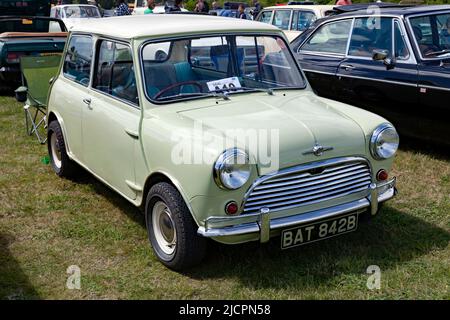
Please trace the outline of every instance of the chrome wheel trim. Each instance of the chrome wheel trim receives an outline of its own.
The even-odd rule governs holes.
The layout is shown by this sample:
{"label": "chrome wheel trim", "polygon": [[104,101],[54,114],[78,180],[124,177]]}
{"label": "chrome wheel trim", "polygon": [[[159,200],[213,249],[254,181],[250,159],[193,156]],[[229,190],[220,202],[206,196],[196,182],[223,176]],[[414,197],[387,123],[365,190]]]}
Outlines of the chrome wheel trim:
{"label": "chrome wheel trim", "polygon": [[52,132],[50,141],[51,145],[52,157],[54,165],[59,169],[60,169],[62,165],[61,158],[61,152],[59,146],[58,140],[56,136],[55,132]]}
{"label": "chrome wheel trim", "polygon": [[167,205],[162,201],[157,201],[153,207],[152,212],[152,224],[154,236],[157,243],[162,251],[167,255],[171,255],[175,252],[177,237],[175,226],[173,221],[171,212]]}

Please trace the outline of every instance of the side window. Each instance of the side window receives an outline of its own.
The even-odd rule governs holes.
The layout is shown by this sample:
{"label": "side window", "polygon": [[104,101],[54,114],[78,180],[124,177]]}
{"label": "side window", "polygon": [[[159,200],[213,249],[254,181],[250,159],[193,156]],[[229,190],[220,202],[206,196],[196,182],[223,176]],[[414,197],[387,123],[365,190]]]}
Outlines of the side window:
{"label": "side window", "polygon": [[406,44],[404,36],[401,31],[400,26],[398,21],[394,21],[394,46],[395,58],[399,60],[405,60],[409,59],[409,51]]}
{"label": "side window", "polygon": [[128,101],[134,104],[138,104],[138,97],[131,49],[126,45],[112,41],[102,40],[98,46],[97,62],[93,87],[112,96]]}
{"label": "side window", "polygon": [[68,78],[72,80],[85,86],[88,86],[90,79],[90,71],[92,59],[92,38],[87,36],[81,36],[75,35],[71,37],[66,54],[64,60],[63,70],[63,74]]}
{"label": "side window", "polygon": [[309,28],[309,27],[316,19],[316,17],[314,13],[309,11],[302,11],[297,10],[295,11],[294,12],[293,17],[291,25],[291,30],[303,31]]}
{"label": "side window", "polygon": [[392,51],[392,18],[367,17],[365,18],[356,18],[350,42],[349,52],[348,54],[352,56],[372,57],[374,49],[376,49]]}
{"label": "side window", "polygon": [[260,16],[259,15],[258,21],[266,23],[270,23],[270,22],[272,15],[272,11],[263,11]]}
{"label": "side window", "polygon": [[283,30],[288,30],[290,21],[291,10],[276,10],[274,14],[274,16],[272,24],[277,27]]}
{"label": "side window", "polygon": [[351,27],[352,20],[344,20],[326,24],[320,27],[312,36],[300,49],[300,51],[310,51],[328,53],[345,54],[349,35]]}

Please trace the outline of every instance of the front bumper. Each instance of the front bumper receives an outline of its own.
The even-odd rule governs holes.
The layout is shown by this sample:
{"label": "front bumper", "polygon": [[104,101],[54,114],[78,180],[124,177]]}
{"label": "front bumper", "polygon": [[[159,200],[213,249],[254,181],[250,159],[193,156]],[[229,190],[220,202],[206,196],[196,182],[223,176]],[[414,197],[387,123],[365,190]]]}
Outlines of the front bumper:
{"label": "front bumper", "polygon": [[318,210],[290,216],[272,219],[269,210],[263,208],[260,213],[244,215],[233,217],[211,217],[206,220],[204,226],[198,228],[198,234],[205,237],[217,238],[239,236],[247,235],[246,240],[258,240],[263,243],[269,241],[271,234],[282,229],[331,217],[351,212],[362,212],[369,209],[372,216],[377,213],[379,203],[383,202],[395,196],[396,192],[396,179],[394,178],[386,182],[378,184],[372,183],[369,187],[369,192],[368,196],[358,200],[343,204]]}

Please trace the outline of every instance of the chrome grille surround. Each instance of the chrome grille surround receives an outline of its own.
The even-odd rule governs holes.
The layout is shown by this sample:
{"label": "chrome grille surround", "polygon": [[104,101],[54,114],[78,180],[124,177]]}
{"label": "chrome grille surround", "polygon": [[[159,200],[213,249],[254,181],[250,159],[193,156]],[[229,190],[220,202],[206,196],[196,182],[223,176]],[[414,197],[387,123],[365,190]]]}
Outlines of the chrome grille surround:
{"label": "chrome grille surround", "polygon": [[272,212],[290,209],[347,196],[365,190],[369,193],[369,186],[372,181],[372,175],[370,163],[367,159],[360,157],[344,157],[310,163],[284,169],[261,177],[254,182],[245,195],[241,207],[241,214],[250,214],[259,212],[261,208],[268,208]]}

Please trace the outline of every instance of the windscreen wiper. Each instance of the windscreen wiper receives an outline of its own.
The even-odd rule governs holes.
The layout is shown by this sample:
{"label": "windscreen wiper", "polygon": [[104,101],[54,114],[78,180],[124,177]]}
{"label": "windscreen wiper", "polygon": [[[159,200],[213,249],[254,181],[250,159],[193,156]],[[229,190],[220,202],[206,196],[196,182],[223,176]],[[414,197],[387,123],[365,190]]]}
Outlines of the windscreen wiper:
{"label": "windscreen wiper", "polygon": [[273,95],[273,89],[269,88],[261,88],[243,87],[235,87],[233,88],[222,89],[218,89],[210,92],[214,92],[218,93],[222,92],[223,93],[238,92],[241,90],[258,91],[267,93],[269,95]]}
{"label": "windscreen wiper", "polygon": [[424,55],[427,56],[438,55],[450,53],[450,49],[446,49],[442,50],[433,52],[430,52]]}
{"label": "windscreen wiper", "polygon": [[160,101],[166,101],[179,98],[187,97],[206,96],[210,96],[223,99],[225,100],[229,100],[228,94],[224,93],[217,92],[211,91],[213,92],[206,92],[208,93],[202,92],[187,93],[161,97],[160,97],[155,100]]}

